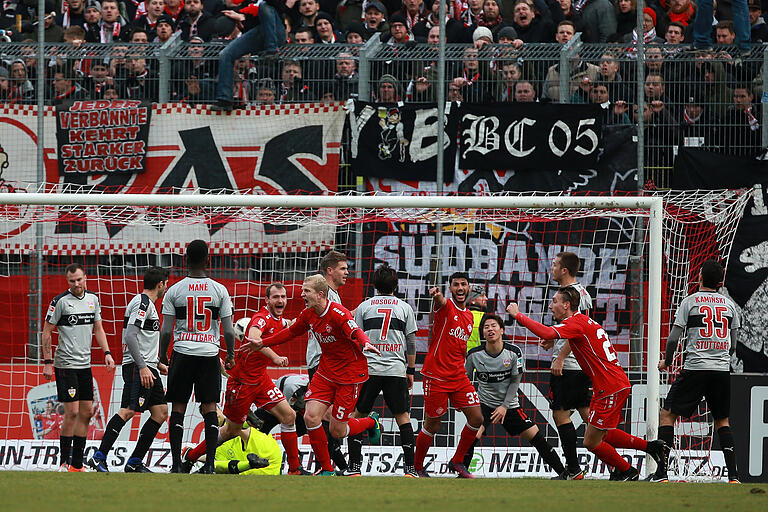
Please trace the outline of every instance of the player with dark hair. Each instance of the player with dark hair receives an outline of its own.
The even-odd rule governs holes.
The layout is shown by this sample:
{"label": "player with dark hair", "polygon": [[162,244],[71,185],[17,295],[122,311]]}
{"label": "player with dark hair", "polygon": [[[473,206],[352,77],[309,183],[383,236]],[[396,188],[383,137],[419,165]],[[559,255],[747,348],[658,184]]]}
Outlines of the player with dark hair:
{"label": "player with dark hair", "polygon": [[730,398],[730,355],[736,342],[738,330],[741,324],[738,309],[730,298],[724,296],[717,291],[723,282],[724,270],[720,263],[710,259],[703,263],[699,275],[698,290],[684,299],[678,308],[666,343],[665,356],[658,366],[661,371],[668,369],[672,364],[681,335],[687,330],[687,341],[684,348],[684,361],[682,370],[670,387],[664,406],[660,411],[659,436],[666,444],[665,457],[650,481],[667,481],[668,452],[674,441],[674,424],[678,417],[688,418],[693,414],[704,396],[712,414],[727,467],[729,483],[739,483],[733,438],[729,422]]}
{"label": "player with dark hair", "polygon": [[[575,409],[586,423],[591,399],[591,382],[586,373],[582,370],[571,349],[567,339],[557,339],[553,347],[549,395],[553,417],[559,434],[568,472],[567,479],[582,480],[587,469],[581,469],[577,455],[577,434],[570,417]],[[561,252],[553,259],[550,270],[551,278],[562,287],[570,286],[576,289],[580,295],[579,311],[587,315],[592,308],[592,300],[588,291],[575,280],[581,265],[579,258],[574,252]]]}
{"label": "player with dark hair", "polygon": [[[488,431],[492,423],[501,424],[510,436],[520,436],[534,446],[546,464],[557,473],[556,479],[567,479],[567,472],[560,459],[533,421],[528,417],[520,406],[518,396],[518,388],[521,381],[525,366],[522,352],[519,347],[502,339],[504,328],[503,320],[496,314],[486,314],[481,321],[480,326],[481,335],[485,342],[467,353],[466,370],[470,380],[476,380],[476,387],[484,420],[480,435]],[[465,466],[469,467],[477,439],[469,449],[464,459]]]}
{"label": "player with dark hair", "polygon": [[329,428],[332,436],[339,439],[369,430],[369,437],[376,439],[381,435],[376,413],[361,419],[350,417],[358,397],[360,387],[368,378],[367,364],[363,351],[380,352],[370,342],[364,331],[355,323],[349,311],[339,304],[327,299],[328,284],[324,276],[318,274],[306,278],[302,286],[302,296],[306,306],[292,326],[267,339],[251,338],[250,343],[255,350],[265,346],[275,346],[286,342],[309,331],[319,340],[322,352],[318,368],[313,376],[305,396],[306,406],[304,418],[314,453],[322,468],[321,475],[331,476],[335,474],[331,463],[326,436],[322,428],[321,420],[330,408],[331,416]]}
{"label": "player with dark hair", "polygon": [[473,329],[473,315],[465,306],[469,289],[468,275],[463,272],[457,272],[450,276],[449,287],[452,297],[447,300],[436,286],[428,290],[432,297],[434,314],[433,335],[422,369],[424,392],[424,420],[416,441],[415,468],[420,477],[429,477],[424,467],[424,459],[441,424],[441,418],[447,409],[448,399],[454,408],[463,412],[468,420],[462,432],[457,448],[448,466],[449,470],[457,473],[460,478],[474,478],[463,464],[465,454],[474,441],[483,421],[478,394],[466,374],[465,361],[467,342]]}
{"label": "player with dark hair", "polygon": [[[84,472],[83,457],[93,405],[93,386],[91,348],[93,336],[104,352],[107,369],[113,372],[115,364],[110,352],[102,323],[100,302],[96,293],[86,290],[86,275],[82,266],[76,262],[65,267],[65,277],[69,285],[69,290],[54,297],[47,311],[41,337],[43,360],[43,377],[50,381],[55,371],[58,401],[63,404],[65,411],[61,427],[60,446],[61,471]],[[54,360],[52,352],[51,338],[54,328],[58,331],[59,338]]]}
{"label": "player with dark hair", "polygon": [[150,415],[141,430],[134,451],[128,459],[124,471],[129,472],[147,473],[151,471],[143,464],[143,459],[152,443],[162,423],[168,419],[168,409],[160,374],[167,374],[167,367],[158,361],[160,324],[159,317],[154,303],[165,295],[169,274],[168,270],[156,267],[150,267],[143,277],[143,292],[133,297],[126,307],[123,331],[123,353],[122,372],[124,384],[120,409],[108,422],[98,450],[89,461],[89,465],[98,472],[108,472],[107,456],[124,425],[136,414],[149,409]]}
{"label": "player with dark hair", "polygon": [[[272,349],[251,350],[245,341],[236,352],[235,367],[229,372],[223,414],[226,419],[219,431],[217,443],[219,445],[239,435],[246,420],[252,404],[268,411],[281,422],[281,438],[288,462],[288,474],[306,475],[311,474],[300,467],[297,436],[295,425],[296,415],[286,400],[282,392],[273,382],[267,374],[266,367],[270,363],[280,366],[287,366],[288,358],[279,356]],[[287,303],[286,289],[283,284],[277,282],[269,285],[265,290],[266,305],[254,314],[245,330],[248,337],[268,339],[289,326],[292,322],[282,317]],[[193,463],[206,453],[207,439],[196,447],[184,453],[183,468],[186,473],[191,468]]]}
{"label": "player with dark hair", "polygon": [[[409,391],[412,387],[415,373],[416,347],[415,333],[417,329],[414,311],[408,303],[394,296],[398,284],[397,271],[385,263],[374,271],[373,278],[376,295],[362,302],[355,311],[355,320],[382,354],[367,354],[369,379],[363,384],[354,414],[357,418],[369,415],[377,398],[383,391],[384,401],[394,417],[400,432],[400,442],[404,456],[404,472],[406,477],[418,477],[414,465],[414,434],[409,415],[410,402]],[[348,438],[350,461],[350,474],[360,475],[362,460],[362,434]]]}
{"label": "player with dark hair", "polygon": [[218,434],[218,423],[216,407],[221,395],[221,381],[219,351],[220,343],[219,322],[227,348],[225,367],[228,371],[234,367],[234,332],[232,319],[233,309],[229,293],[224,286],[207,276],[207,270],[209,261],[207,244],[202,240],[193,240],[186,248],[186,259],[189,275],[169,288],[163,302],[163,322],[160,335],[160,362],[167,365],[167,354],[173,328],[174,339],[173,352],[168,372],[167,399],[173,404],[169,425],[169,440],[172,458],[171,472],[181,472],[181,448],[184,430],[184,415],[194,387],[195,400],[200,403],[205,427],[204,432],[207,445],[207,463],[200,469],[200,473],[213,474]]}
{"label": "player with dark hair", "polygon": [[575,287],[560,287],[552,300],[549,307],[557,324],[549,327],[529,318],[520,312],[517,303],[510,303],[506,311],[521,325],[543,340],[539,343],[546,349],[553,347],[555,339],[567,339],[576,358],[593,383],[593,394],[589,409],[588,423],[584,438],[584,446],[604,462],[615,469],[612,479],[622,481],[638,480],[639,471],[619,455],[615,448],[624,448],[644,451],[658,463],[662,460],[664,452],[664,441],[658,440],[649,442],[618,429],[623,407],[630,392],[630,383],[604,330],[598,323],[578,311],[582,296]]}

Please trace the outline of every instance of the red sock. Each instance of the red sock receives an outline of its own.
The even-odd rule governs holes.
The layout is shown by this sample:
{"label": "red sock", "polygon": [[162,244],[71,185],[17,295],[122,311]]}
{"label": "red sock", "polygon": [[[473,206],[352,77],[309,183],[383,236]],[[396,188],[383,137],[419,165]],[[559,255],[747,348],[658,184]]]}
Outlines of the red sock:
{"label": "red sock", "polygon": [[641,438],[631,435],[620,429],[612,429],[607,432],[603,440],[616,448],[620,448],[633,449],[645,451],[647,448],[647,441]]}
{"label": "red sock", "polygon": [[615,467],[618,471],[623,472],[629,469],[630,465],[624,458],[620,456],[613,446],[603,441],[600,445],[595,448],[590,450],[602,461],[611,466]]}
{"label": "red sock", "polygon": [[[289,427],[283,426],[281,429],[281,441],[286,454],[289,471],[295,470],[300,466],[300,462],[298,450],[298,440],[295,427],[296,426],[292,425]],[[291,430],[286,430],[287,427]]]}
{"label": "red sock", "polygon": [[352,436],[360,433],[375,426],[375,421],[369,417],[364,418],[352,418],[348,420],[348,425],[349,429],[348,436]]}
{"label": "red sock", "polygon": [[206,443],[204,439],[202,442],[193,448],[187,451],[186,458],[190,461],[194,462],[198,460],[202,456],[206,454]]}
{"label": "red sock", "polygon": [[424,459],[433,441],[433,434],[429,433],[422,428],[419,433],[416,440],[416,445],[414,457],[414,465],[416,470],[424,470]]}
{"label": "red sock", "polygon": [[323,471],[333,471],[333,467],[331,463],[328,447],[328,443],[325,432],[321,425],[319,425],[313,429],[307,429],[313,451],[316,459],[320,464]]}
{"label": "red sock", "polygon": [[464,457],[468,450],[475,440],[479,429],[472,427],[467,423],[462,430],[458,446],[451,462],[463,464]]}

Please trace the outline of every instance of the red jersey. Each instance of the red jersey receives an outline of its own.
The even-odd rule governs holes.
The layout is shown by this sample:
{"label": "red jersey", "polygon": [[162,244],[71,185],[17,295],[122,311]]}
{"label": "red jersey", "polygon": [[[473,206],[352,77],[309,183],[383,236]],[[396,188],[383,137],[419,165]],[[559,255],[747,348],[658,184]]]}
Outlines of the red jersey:
{"label": "red jersey", "polygon": [[459,309],[452,299],[448,299],[445,305],[435,312],[433,330],[433,338],[426,355],[421,373],[425,376],[442,381],[452,381],[466,377],[465,362],[467,343],[473,329],[474,320],[472,312],[467,308]]}
{"label": "red jersey", "polygon": [[590,377],[593,385],[593,396],[597,398],[610,395],[631,386],[623,369],[617,360],[617,356],[606,333],[600,324],[583,314],[578,312],[560,323],[552,327],[560,338],[568,339],[572,350],[583,371]]}
{"label": "red jersey", "polygon": [[356,323],[348,310],[336,302],[328,301],[327,307],[321,315],[317,315],[314,310],[307,308],[303,310],[293,325],[271,339],[264,342],[265,347],[276,345],[309,331],[319,343],[321,350],[321,357],[317,372],[325,378],[339,384],[355,384],[365,382],[368,378],[368,366],[366,357],[362,352],[362,347],[369,339]]}
{"label": "red jersey", "polygon": [[[266,373],[266,367],[273,361],[259,351],[253,351],[243,350],[240,346],[236,351],[234,368],[228,371],[230,377],[244,384],[258,384]],[[270,337],[284,329],[287,323],[284,319],[274,317],[266,306],[265,306],[253,315],[246,329],[246,335],[250,331],[251,327],[255,327],[261,331],[261,338],[265,339]]]}

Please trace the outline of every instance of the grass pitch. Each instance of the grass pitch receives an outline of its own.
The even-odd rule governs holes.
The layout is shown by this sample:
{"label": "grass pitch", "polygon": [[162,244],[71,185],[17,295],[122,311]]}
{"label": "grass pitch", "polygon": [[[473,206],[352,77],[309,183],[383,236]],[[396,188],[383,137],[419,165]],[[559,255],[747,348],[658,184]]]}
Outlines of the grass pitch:
{"label": "grass pitch", "polygon": [[331,477],[134,474],[115,473],[107,475],[92,473],[0,472],[0,511],[42,512],[50,510],[77,511],[95,510],[100,512],[138,510],[165,512],[187,512],[195,510],[236,511],[343,511],[350,510],[377,511],[409,511],[484,510],[549,510],[607,512],[690,510],[717,511],[768,511],[768,484],[702,484],[684,483],[654,484],[643,482],[620,483],[594,480],[579,481],[552,481],[537,479],[477,479],[473,481],[441,478],[419,479],[380,477],[347,478]]}

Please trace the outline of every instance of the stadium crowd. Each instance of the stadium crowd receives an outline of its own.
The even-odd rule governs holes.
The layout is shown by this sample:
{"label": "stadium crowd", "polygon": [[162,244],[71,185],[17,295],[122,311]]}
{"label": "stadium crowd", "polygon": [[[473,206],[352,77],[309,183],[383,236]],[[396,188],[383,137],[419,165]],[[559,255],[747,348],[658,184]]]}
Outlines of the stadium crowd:
{"label": "stadium crowd", "polygon": [[[210,42],[228,43],[253,29],[265,37],[276,32],[259,23],[258,5],[247,0],[63,0],[46,4],[45,41],[71,43],[79,52],[63,46],[48,54],[45,99],[50,106],[77,99],[139,99],[158,102],[160,86],[157,51],[140,48],[147,43],[165,43],[177,33],[188,46],[172,60],[169,100],[193,105],[212,104],[222,100],[235,106],[313,101],[336,101],[358,97],[358,46],[378,32],[384,45],[391,45],[392,59],[373,62],[371,98],[359,98],[381,102],[428,102],[436,100],[436,44],[439,39],[438,0],[268,0],[283,22],[287,41],[277,41],[277,54],[266,39],[256,50],[234,60],[232,101],[218,92],[220,47]],[[636,1],[630,0],[485,0],[447,1],[446,42],[467,45],[460,58],[447,64],[447,100],[473,103],[559,101],[564,93],[572,103],[604,104],[604,124],[630,124],[638,121]],[[755,44],[768,39],[768,28],[762,15],[767,6],[760,0],[749,0],[747,20],[739,7],[742,0],[719,2],[704,36],[694,29],[698,6],[690,0],[652,0],[643,10],[644,41],[648,44],[644,67],[645,108],[643,112],[649,147],[670,148],[685,139],[702,141],[699,145],[720,146],[735,154],[751,154],[761,147],[762,49]],[[31,44],[24,56],[0,57],[0,103],[36,103],[37,48]],[[31,43],[37,38],[37,15],[34,2],[7,0],[2,3],[0,23],[4,40]],[[544,59],[537,43],[566,44],[577,32],[586,43],[620,43],[596,55],[571,60],[569,91],[561,91],[558,46]],[[340,45],[324,59],[296,57],[298,45]],[[670,165],[672,149],[656,151],[652,165]],[[112,45],[96,52],[87,43]]]}

